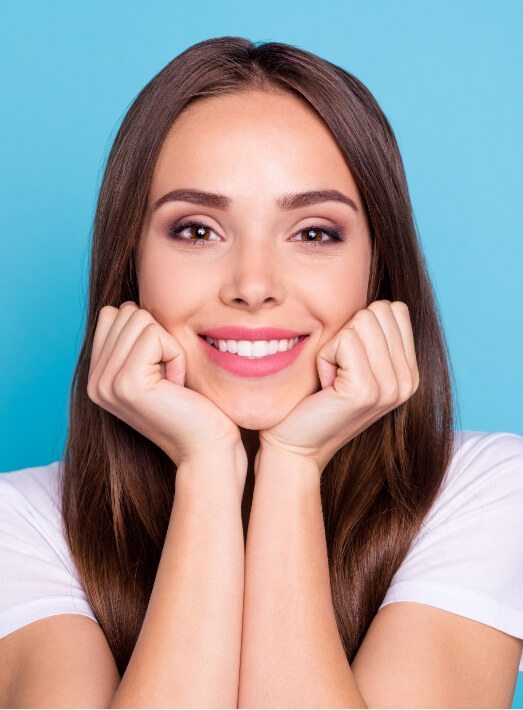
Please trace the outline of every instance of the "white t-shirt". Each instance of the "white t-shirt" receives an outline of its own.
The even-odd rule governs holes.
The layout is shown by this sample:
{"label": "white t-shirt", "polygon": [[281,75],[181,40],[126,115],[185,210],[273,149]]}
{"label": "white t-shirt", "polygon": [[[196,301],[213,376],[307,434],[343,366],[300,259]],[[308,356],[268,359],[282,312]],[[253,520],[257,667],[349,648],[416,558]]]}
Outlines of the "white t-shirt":
{"label": "white t-shirt", "polygon": [[[472,431],[457,431],[454,437],[454,453],[440,491],[406,557],[394,576],[380,608],[393,601],[412,601],[431,605],[486,624],[523,640],[523,437],[509,433],[487,433]],[[28,468],[0,474],[0,638],[37,619],[64,613],[76,613],[96,618],[82,588],[62,531],[60,504],[61,463],[57,461],[45,466]],[[518,670],[523,672],[523,653]]]}

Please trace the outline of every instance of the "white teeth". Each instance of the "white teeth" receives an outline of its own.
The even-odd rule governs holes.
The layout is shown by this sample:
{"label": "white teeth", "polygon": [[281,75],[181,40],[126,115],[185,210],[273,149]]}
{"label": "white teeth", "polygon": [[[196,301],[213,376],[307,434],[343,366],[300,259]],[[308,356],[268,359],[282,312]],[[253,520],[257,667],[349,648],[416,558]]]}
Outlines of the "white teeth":
{"label": "white teeth", "polygon": [[286,351],[295,346],[299,339],[299,336],[292,339],[286,339],[266,341],[250,341],[242,340],[238,341],[232,340],[217,340],[211,337],[205,336],[206,340],[222,352],[228,351],[239,356],[253,359],[262,357],[280,352]]}

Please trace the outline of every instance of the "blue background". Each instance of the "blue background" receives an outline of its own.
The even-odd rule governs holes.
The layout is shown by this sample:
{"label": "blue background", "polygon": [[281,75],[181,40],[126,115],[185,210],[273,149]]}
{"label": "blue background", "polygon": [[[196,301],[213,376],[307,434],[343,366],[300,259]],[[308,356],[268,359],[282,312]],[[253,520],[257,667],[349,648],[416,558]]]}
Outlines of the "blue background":
{"label": "blue background", "polygon": [[[392,123],[403,157],[417,224],[448,341],[456,384],[455,397],[460,416],[455,428],[523,433],[522,319],[522,139],[523,2],[502,0],[304,1],[200,0],[196,3],[156,1],[24,2],[0,0],[1,141],[0,284],[0,471],[45,464],[61,458],[66,434],[69,390],[84,325],[91,223],[105,159],[121,119],[138,92],[167,62],[196,41],[226,35],[295,44],[344,67],[367,85]],[[513,706],[523,709],[523,676],[521,672]]]}

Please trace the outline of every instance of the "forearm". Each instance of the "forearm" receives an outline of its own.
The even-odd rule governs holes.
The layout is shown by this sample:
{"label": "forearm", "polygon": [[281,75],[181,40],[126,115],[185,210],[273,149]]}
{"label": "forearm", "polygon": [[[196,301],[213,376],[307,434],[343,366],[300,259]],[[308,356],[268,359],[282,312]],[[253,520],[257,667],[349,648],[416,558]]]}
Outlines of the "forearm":
{"label": "forearm", "polygon": [[246,545],[244,608],[238,707],[367,707],[355,682],[337,629],[331,597],[327,553],[320,493],[320,476],[313,464],[289,457],[283,458],[271,452],[260,452]]}
{"label": "forearm", "polygon": [[241,515],[241,472],[234,469],[236,462],[233,452],[218,455],[210,451],[209,456],[180,465],[177,472],[174,503],[163,549],[149,604],[136,645],[111,707],[236,707],[239,673],[244,575],[244,542]]}

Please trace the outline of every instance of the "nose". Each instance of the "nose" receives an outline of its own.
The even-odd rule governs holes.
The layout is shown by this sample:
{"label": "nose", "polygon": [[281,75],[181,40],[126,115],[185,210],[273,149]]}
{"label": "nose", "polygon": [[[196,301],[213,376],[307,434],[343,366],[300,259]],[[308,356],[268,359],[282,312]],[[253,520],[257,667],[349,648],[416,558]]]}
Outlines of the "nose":
{"label": "nose", "polygon": [[235,253],[231,253],[231,260],[224,268],[221,290],[221,299],[230,306],[239,307],[254,311],[265,306],[276,306],[284,300],[286,292],[284,270],[284,265],[279,262],[275,249],[270,247],[270,242],[266,237],[263,244],[262,239],[255,246],[251,238],[249,246],[245,243],[237,246]]}

